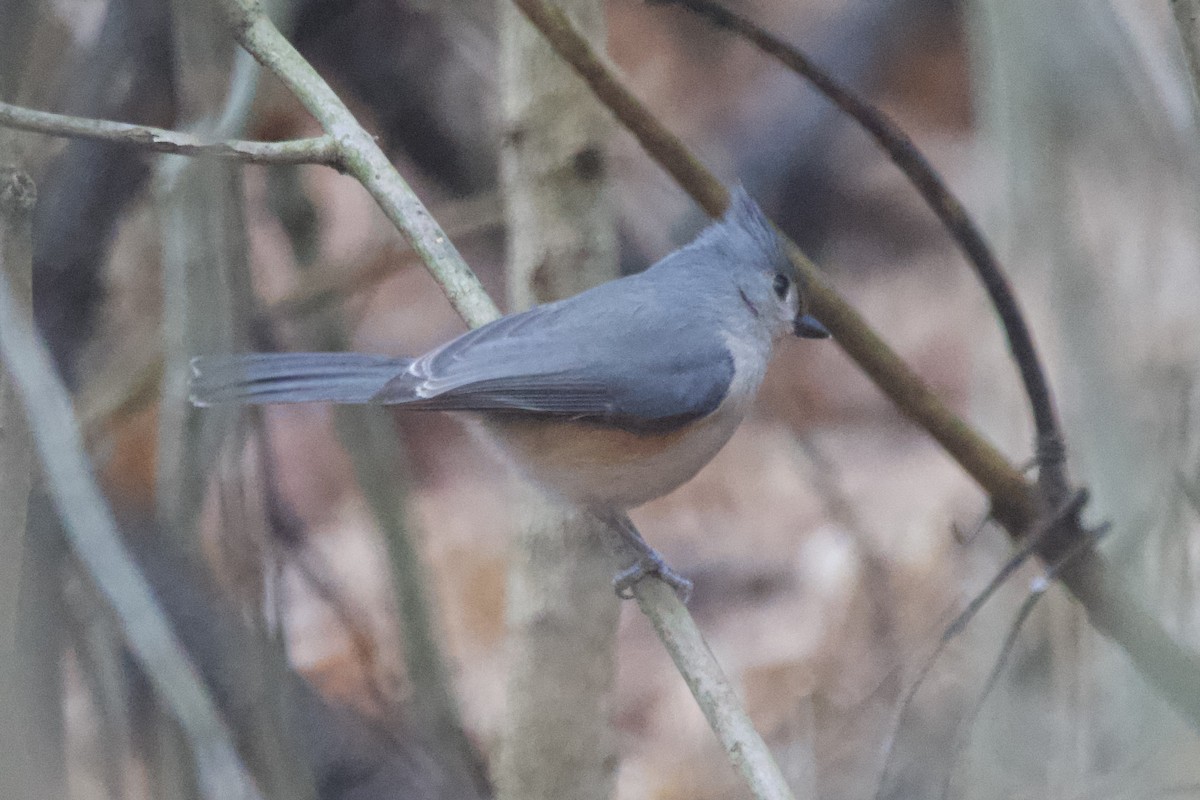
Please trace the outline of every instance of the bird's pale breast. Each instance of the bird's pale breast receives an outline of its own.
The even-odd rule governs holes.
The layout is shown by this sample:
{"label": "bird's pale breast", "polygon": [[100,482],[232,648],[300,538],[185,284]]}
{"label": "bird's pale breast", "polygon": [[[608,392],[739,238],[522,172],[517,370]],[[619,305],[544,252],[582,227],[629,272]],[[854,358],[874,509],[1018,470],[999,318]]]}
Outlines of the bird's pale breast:
{"label": "bird's pale breast", "polygon": [[524,472],[535,482],[575,503],[597,508],[632,508],[671,491],[694,476],[728,440],[740,421],[741,415],[719,412],[668,433],[636,433],[588,422],[538,419],[523,416],[491,417],[484,426]]}
{"label": "bird's pale breast", "polygon": [[723,448],[744,417],[766,370],[770,343],[747,342],[728,336],[726,341],[734,362],[734,378],[726,396],[714,413],[668,433],[636,433],[591,422],[576,422],[521,415],[485,417],[484,428],[530,479],[569,500],[598,509],[631,509],[672,491],[690,479]]}
{"label": "bird's pale breast", "polygon": [[726,342],[735,364],[734,378],[720,406],[708,416],[667,433],[637,433],[597,423],[518,414],[484,416],[483,427],[525,474],[548,490],[578,504],[599,509],[632,508],[670,492],[694,476],[725,445],[743,419],[762,380],[770,350],[770,341],[725,336]]}

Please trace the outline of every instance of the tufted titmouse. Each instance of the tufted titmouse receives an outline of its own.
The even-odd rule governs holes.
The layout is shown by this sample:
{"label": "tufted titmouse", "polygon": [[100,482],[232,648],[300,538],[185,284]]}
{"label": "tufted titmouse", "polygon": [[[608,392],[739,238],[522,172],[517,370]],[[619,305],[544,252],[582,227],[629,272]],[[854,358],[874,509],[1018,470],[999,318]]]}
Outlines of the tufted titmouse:
{"label": "tufted titmouse", "polygon": [[191,401],[196,404],[321,402],[400,405],[415,409],[474,412],[488,435],[540,486],[610,522],[637,551],[638,561],[613,581],[621,595],[646,573],[658,574],[686,595],[691,584],[669,568],[630,523],[626,511],[673,490],[697,473],[728,440],[745,415],[765,373],[773,344],[788,333],[807,338],[828,338],[828,331],[806,311],[803,287],[778,238],[754,201],[739,187],[726,214],[691,242],[641,273],[608,282],[572,297],[505,317],[471,331],[416,359],[349,353],[254,354],[194,358]]}

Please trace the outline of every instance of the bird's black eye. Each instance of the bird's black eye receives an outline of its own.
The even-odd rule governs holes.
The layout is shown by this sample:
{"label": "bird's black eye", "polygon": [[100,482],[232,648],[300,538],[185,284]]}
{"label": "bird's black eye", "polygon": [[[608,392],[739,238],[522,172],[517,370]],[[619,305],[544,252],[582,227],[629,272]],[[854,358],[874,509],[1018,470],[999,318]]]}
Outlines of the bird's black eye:
{"label": "bird's black eye", "polygon": [[781,273],[777,273],[774,278],[773,284],[773,288],[778,298],[782,300],[786,298],[790,286],[790,282],[787,276]]}

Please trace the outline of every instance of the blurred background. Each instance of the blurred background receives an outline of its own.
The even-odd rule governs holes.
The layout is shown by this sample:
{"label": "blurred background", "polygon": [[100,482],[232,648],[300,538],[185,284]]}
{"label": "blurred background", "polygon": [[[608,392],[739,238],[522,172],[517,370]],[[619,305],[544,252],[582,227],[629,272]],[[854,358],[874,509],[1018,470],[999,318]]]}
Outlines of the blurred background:
{"label": "blurred background", "polygon": [[[415,355],[465,330],[436,285],[358,183],[327,168],[235,166],[148,154],[129,147],[2,133],[0,160],[22,164],[39,186],[33,231],[35,316],[73,393],[92,460],[121,526],[268,797],[486,797],[505,712],[506,588],[518,515],[509,473],[450,416],[401,414],[383,424],[314,406],[197,413],[186,404],[187,357],[200,351],[333,349]],[[753,415],[717,459],[685,487],[633,513],[640,530],[697,586],[690,608],[800,798],[1200,797],[1200,741],[1058,587],[1023,609],[1041,566],[1025,565],[957,638],[938,648],[944,629],[1011,555],[1007,536],[985,520],[987,499],[929,437],[904,419],[834,345],[793,342],[780,347]],[[1067,427],[1073,479],[1093,490],[1087,519],[1114,523],[1102,545],[1136,592],[1182,642],[1200,646],[1200,391],[1200,131],[1178,31],[1166,0],[743,0],[735,5],[882,107],[912,136],[981,224],[1011,275],[1050,368]],[[613,0],[603,3],[608,53],[637,95],[729,184],[739,180],[940,396],[1021,465],[1033,457],[1028,408],[992,312],[966,263],[911,187],[865,135],[800,80],[740,41],[677,9]],[[506,303],[506,227],[496,5],[490,0],[294,0],[273,10],[290,36],[379,140],[497,300]],[[63,544],[47,501],[34,491],[22,576],[17,657],[24,678],[22,708],[0,734],[25,796],[87,799],[200,796],[186,741],[123,649],[118,625]],[[317,135],[321,130],[278,82],[236,53],[206,4],[144,0],[0,0],[3,99],[42,109],[262,140]],[[621,610],[610,708],[617,756],[615,797],[702,800],[748,796],[644,617]],[[691,238],[704,216],[622,129],[605,135],[601,173],[615,213],[620,270],[636,272]],[[424,698],[411,625],[415,573],[477,763],[450,765],[419,711]]]}

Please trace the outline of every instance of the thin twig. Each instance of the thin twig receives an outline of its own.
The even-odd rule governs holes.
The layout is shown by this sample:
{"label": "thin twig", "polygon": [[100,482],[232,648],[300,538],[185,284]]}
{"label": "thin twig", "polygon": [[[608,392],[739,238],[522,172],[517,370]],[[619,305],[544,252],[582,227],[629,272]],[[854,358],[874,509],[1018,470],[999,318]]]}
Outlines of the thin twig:
{"label": "thin twig", "polygon": [[126,642],[160,696],[170,708],[190,740],[208,796],[215,798],[259,798],[258,794],[235,749],[232,738],[206,688],[172,630],[148,583],[129,553],[91,472],[66,388],[58,377],[42,339],[33,329],[29,316],[19,310],[0,264],[0,355],[15,381],[22,398],[46,480],[72,548],[119,619]]}
{"label": "thin twig", "polygon": [[[0,730],[17,730],[21,725],[21,698],[28,671],[21,669],[21,630],[32,623],[21,618],[34,612],[23,595],[22,584],[28,577],[26,560],[30,495],[35,467],[33,443],[16,388],[6,368],[0,362]],[[32,307],[32,213],[36,196],[34,184],[27,174],[16,168],[0,167],[0,263],[21,307],[27,310]],[[24,753],[6,746],[0,754],[0,796],[20,796],[35,780],[24,763]],[[0,137],[0,158],[10,154]]]}
{"label": "thin twig", "polygon": [[1009,559],[983,589],[969,602],[967,606],[946,629],[943,634],[944,639],[953,638],[963,631],[967,625],[1009,577],[1015,573],[1029,558],[1045,550],[1048,537],[1053,536],[1058,528],[1076,518],[1088,500],[1088,493],[1084,490],[1078,490],[1072,498],[1057,511],[1040,521],[1023,539],[1021,548]]}
{"label": "thin twig", "polygon": [[[973,708],[956,735],[952,753],[952,763],[946,774],[941,796],[944,800],[949,797],[953,774],[953,762],[961,752],[965,744],[964,738],[981,715],[985,702],[997,686],[1015,646],[1018,635],[1039,600],[1044,596],[1052,581],[1070,562],[1073,557],[1087,550],[1090,545],[1086,540],[1074,543],[1073,549],[1047,568],[1045,574],[1037,577],[1031,582],[1029,592],[1020,607],[1005,637],[995,663]],[[1077,496],[1071,502],[1076,514],[1086,498]],[[1065,509],[1063,514],[1071,514],[1071,509]],[[946,642],[950,636],[944,636],[942,642]]]}
{"label": "thin twig", "polygon": [[[415,724],[425,733],[425,739],[438,754],[442,771],[456,782],[458,795],[463,799],[485,795],[479,757],[468,738],[453,687],[452,672],[439,640],[435,597],[431,591],[413,522],[407,488],[406,451],[389,415],[383,409],[341,406],[335,410],[335,427],[342,445],[351,460],[358,484],[384,541],[392,587],[399,612],[397,617],[405,670],[411,689],[410,711]],[[332,308],[328,313],[314,319],[310,337],[322,349],[341,351],[349,346],[340,314]],[[381,714],[390,706],[378,683],[374,669],[367,676]],[[297,248],[298,264],[304,274],[308,271],[302,248]],[[265,474],[262,481],[273,494],[277,482]],[[272,452],[266,447],[259,462],[266,465]],[[356,644],[370,646],[370,641],[362,640]],[[277,515],[283,507],[274,503]],[[363,664],[374,661],[369,655]]]}
{"label": "thin twig", "polygon": [[338,96],[272,23],[256,0],[221,0],[236,39],[242,47],[283,82],[335,141],[345,171],[360,182],[417,253],[437,280],[452,305],[468,324],[475,327],[498,318],[501,314],[446,234],[388,159],[372,135],[361,126]]}
{"label": "thin twig", "polygon": [[[350,648],[357,662],[363,686],[374,705],[373,716],[387,718],[397,710],[397,704],[381,683],[377,647],[372,633],[364,623],[369,615],[352,598],[342,592],[328,562],[312,548],[286,549],[285,554],[300,577],[317,598],[333,615],[350,641]],[[380,731],[391,737],[392,731]]]}
{"label": "thin twig", "polygon": [[1180,468],[1175,471],[1176,484],[1190,507],[1198,514],[1200,514],[1200,484],[1194,481],[1184,474]]}
{"label": "thin twig", "polygon": [[1017,636],[1038,602],[1044,595],[1047,584],[1040,582],[1034,586],[1021,605],[1006,635],[992,669],[971,711],[961,723],[955,736],[951,756],[951,763],[947,770],[943,784],[942,800],[946,800],[949,796],[954,773],[954,765],[965,744],[965,738],[981,714],[986,701],[997,686],[1016,644]]}
{"label": "thin twig", "polygon": [[1190,84],[1192,88],[1192,100],[1194,120],[1195,124],[1200,125],[1200,0],[1169,0],[1180,35],[1189,68]]}
{"label": "thin twig", "polygon": [[885,794],[885,783],[890,769],[901,730],[918,692],[924,685],[941,655],[950,642],[945,636],[941,636],[928,656],[922,661],[917,673],[898,706],[887,735],[882,746],[883,758],[879,770],[876,782],[875,800],[881,800]]}
{"label": "thin twig", "polygon": [[[336,301],[371,287],[414,263],[416,259],[405,242],[396,242],[365,258],[361,254],[326,267],[311,269],[305,272],[297,286],[287,294],[267,304],[267,312],[272,316],[295,318],[319,311]],[[503,226],[503,219],[498,196],[492,194],[438,205],[436,216],[452,240],[461,242],[465,239],[472,239]]]}
{"label": "thin twig", "polygon": [[379,407],[339,406],[335,408],[335,428],[352,464],[356,479],[384,539],[390,572],[402,623],[400,627],[407,677],[414,690],[412,712],[437,748],[447,768],[460,777],[465,787],[479,788],[479,759],[466,734],[447,661],[437,634],[436,618],[428,577],[415,539],[407,493],[402,444],[388,413]]}
{"label": "thin twig", "polygon": [[75,613],[66,615],[74,654],[83,667],[80,671],[94,705],[99,729],[98,742],[101,764],[101,775],[109,800],[129,797],[127,766],[133,762],[132,721],[133,707],[130,701],[130,683],[128,677],[124,644],[109,612],[102,605],[102,601],[91,582],[85,580],[77,565],[72,565],[70,577],[64,581],[64,593],[69,595],[68,605]]}
{"label": "thin twig", "polygon": [[[19,610],[19,592],[25,543],[28,505],[34,467],[32,444],[28,428],[13,381],[0,364],[0,725],[4,724],[3,712],[7,709],[6,693],[14,688]],[[25,172],[12,168],[0,168],[0,248],[0,262],[9,270],[5,276],[13,287],[17,302],[25,309],[32,308],[32,257],[31,228],[36,192],[33,182]]]}
{"label": "thin twig", "polygon": [[235,140],[213,141],[189,134],[148,126],[84,118],[35,110],[0,102],[0,126],[59,137],[67,137],[128,144],[159,152],[237,161],[248,163],[285,165],[316,164],[341,169],[340,156],[334,140],[329,135],[278,142],[262,142]]}
{"label": "thin twig", "polygon": [[[833,333],[838,343],[899,409],[927,431],[990,496],[993,517],[1017,538],[1039,519],[1037,490],[1000,452],[950,410],[833,289],[816,268],[793,244],[788,251],[807,283],[813,311]],[[1086,610],[1092,626],[1121,645],[1145,679],[1159,691],[1193,727],[1200,729],[1200,694],[1193,689],[1200,680],[1200,655],[1176,642],[1096,550],[1089,548],[1079,553],[1060,574],[1065,585]],[[639,141],[655,161],[668,171],[705,211],[714,216],[723,210],[729,196],[722,185],[613,75],[562,13],[541,0],[513,0],[565,60],[569,61],[602,101]],[[1089,535],[1076,521],[1062,537],[1086,541]]]}
{"label": "thin twig", "polygon": [[711,0],[646,0],[653,5],[678,5],[744,38],[805,79],[868,132],[908,178],[957,243],[982,282],[1003,325],[1013,357],[1020,372],[1035,423],[1042,480],[1054,488],[1047,491],[1048,503],[1057,504],[1066,490],[1065,457],[1061,443],[1063,439],[1051,391],[1030,331],[1010,283],[978,226],[908,135],[881,111],[817,66],[801,51],[742,16]]}
{"label": "thin twig", "polygon": [[793,795],[768,748],[753,726],[731,684],[724,674],[692,618],[672,588],[660,580],[642,580],[634,586],[633,593],[644,614],[649,618],[708,721],[736,768],[746,781],[757,800],[791,800]]}
{"label": "thin twig", "polygon": [[[943,783],[942,800],[949,798],[954,771],[954,763],[964,748],[966,736],[974,726],[981,714],[986,701],[997,686],[1015,646],[1018,635],[1037,603],[1045,594],[1054,578],[1071,563],[1072,558],[1088,550],[1091,543],[1085,539],[1074,543],[1072,549],[1047,568],[1044,574],[1037,577],[1030,584],[1029,592],[1023,601],[1005,637],[992,669],[972,710],[966,717],[956,733],[951,754],[951,762]],[[1063,518],[1078,513],[1086,500],[1081,491],[1071,500],[1070,505],[1060,513]],[[961,615],[947,630],[939,645],[939,650],[952,637],[950,631],[964,619]],[[1045,535],[1053,531],[1049,528],[1030,536]],[[998,581],[993,581],[993,586],[998,586]],[[1012,569],[1017,569],[1011,561]]]}
{"label": "thin twig", "polygon": [[[808,462],[809,481],[821,499],[828,517],[851,534],[857,546],[864,571],[863,582],[869,603],[872,623],[872,637],[886,654],[886,659],[898,664],[899,643],[897,639],[897,619],[891,596],[894,592],[893,578],[886,559],[872,543],[876,540],[869,533],[844,485],[843,476],[839,475],[838,467],[811,436],[799,434],[792,437],[798,451]],[[895,671],[889,667],[881,687],[890,684]]]}

